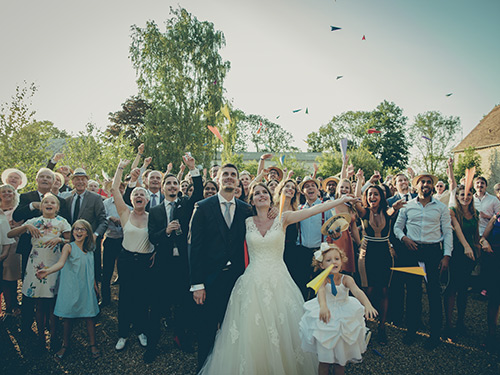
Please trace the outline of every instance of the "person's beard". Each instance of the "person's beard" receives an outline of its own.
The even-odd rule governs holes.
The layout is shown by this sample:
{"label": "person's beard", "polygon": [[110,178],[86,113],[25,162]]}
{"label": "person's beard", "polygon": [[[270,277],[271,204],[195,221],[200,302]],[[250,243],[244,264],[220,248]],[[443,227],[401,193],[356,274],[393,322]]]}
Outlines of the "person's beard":
{"label": "person's beard", "polygon": [[222,189],[224,192],[231,193],[235,191],[235,187],[229,186],[223,186]]}
{"label": "person's beard", "polygon": [[428,189],[430,190],[424,191],[422,191],[423,196],[426,198],[432,195],[432,190]]}

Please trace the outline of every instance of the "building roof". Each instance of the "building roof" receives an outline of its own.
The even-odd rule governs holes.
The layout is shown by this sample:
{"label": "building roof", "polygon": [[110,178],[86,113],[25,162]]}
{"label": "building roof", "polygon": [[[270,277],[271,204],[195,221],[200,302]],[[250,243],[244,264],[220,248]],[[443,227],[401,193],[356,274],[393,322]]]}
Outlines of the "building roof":
{"label": "building roof", "polygon": [[496,105],[489,114],[485,116],[473,130],[453,149],[453,152],[460,152],[469,147],[473,147],[476,149],[487,148],[500,145],[500,105]]}

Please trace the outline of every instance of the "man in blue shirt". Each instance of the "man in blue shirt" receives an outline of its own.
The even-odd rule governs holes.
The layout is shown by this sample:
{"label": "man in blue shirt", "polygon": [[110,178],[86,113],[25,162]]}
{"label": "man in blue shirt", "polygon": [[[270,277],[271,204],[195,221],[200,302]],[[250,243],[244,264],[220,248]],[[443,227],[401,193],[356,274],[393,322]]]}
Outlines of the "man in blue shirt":
{"label": "man in blue shirt", "polygon": [[[417,188],[418,196],[410,201],[400,210],[394,229],[395,236],[404,243],[409,250],[414,253],[418,262],[423,262],[425,268],[428,299],[429,300],[431,333],[430,338],[425,345],[427,349],[434,349],[440,343],[440,333],[442,321],[442,303],[440,293],[440,272],[447,270],[453,248],[453,238],[450,215],[448,207],[432,197],[434,186],[438,179],[434,176],[426,173],[416,176],[413,180],[413,185]],[[415,340],[416,321],[408,321],[408,330],[405,342],[409,344]]]}

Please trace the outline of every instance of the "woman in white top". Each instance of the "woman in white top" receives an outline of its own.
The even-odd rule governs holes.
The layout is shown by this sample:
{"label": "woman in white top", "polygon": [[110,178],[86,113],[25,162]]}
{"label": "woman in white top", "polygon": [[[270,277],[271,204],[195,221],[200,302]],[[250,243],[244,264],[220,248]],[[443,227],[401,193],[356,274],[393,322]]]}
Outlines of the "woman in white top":
{"label": "woman in white top", "polygon": [[[149,193],[144,187],[136,187],[131,194],[132,211],[127,207],[120,193],[114,195],[115,203],[123,229],[122,251],[118,258],[118,271],[120,275],[120,284],[118,314],[118,329],[119,339],[115,348],[119,351],[125,348],[131,324],[133,325],[140,343],[143,347],[147,347],[147,338],[145,334],[147,323],[147,313],[148,305],[146,292],[148,285],[150,267],[153,261],[154,246],[148,240],[148,213],[145,209],[150,199]],[[124,168],[131,162],[123,159],[119,164],[114,177],[112,189],[118,192]]]}

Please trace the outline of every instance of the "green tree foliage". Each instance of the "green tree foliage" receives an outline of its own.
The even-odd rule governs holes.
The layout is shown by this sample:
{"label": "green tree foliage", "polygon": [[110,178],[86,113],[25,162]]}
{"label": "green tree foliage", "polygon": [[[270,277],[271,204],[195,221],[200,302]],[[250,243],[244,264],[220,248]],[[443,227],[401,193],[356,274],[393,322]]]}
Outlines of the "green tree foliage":
{"label": "green tree foliage", "polygon": [[34,84],[27,85],[26,82],[24,86],[17,86],[15,95],[13,95],[10,103],[5,103],[0,106],[0,172],[8,168],[14,167],[19,169],[27,175],[28,181],[28,186],[23,190],[28,191],[34,189],[36,185],[35,180],[36,173],[41,167],[45,167],[49,159],[53,156],[55,139],[64,138],[68,135],[54,126],[52,122],[48,121],[36,121],[34,117],[36,112],[31,109],[31,99],[38,89]]}
{"label": "green tree foliage", "polygon": [[257,152],[272,153],[295,152],[299,151],[297,147],[292,146],[293,140],[292,134],[284,129],[278,124],[274,123],[262,116],[253,114],[245,115],[243,114],[240,118],[238,129],[240,142],[245,145],[252,144]]}
{"label": "green tree foliage", "polygon": [[[381,170],[382,164],[380,160],[373,156],[371,152],[365,148],[361,147],[360,148],[348,149],[349,163],[354,165],[356,172],[358,168],[363,170],[367,179],[371,176],[374,170]],[[318,175],[326,178],[326,177],[339,174],[341,172],[342,164],[342,155],[340,151],[336,151],[332,152],[326,152],[318,158],[319,166]]]}
{"label": "green tree foliage", "polygon": [[136,151],[131,145],[129,140],[122,134],[110,141],[104,136],[104,132],[95,127],[93,123],[88,123],[84,131],[80,131],[78,134],[67,139],[62,151],[64,153],[64,157],[58,165],[69,165],[73,168],[81,167],[85,169],[90,178],[102,180],[102,171],[104,170],[109,176],[113,176],[120,159],[134,159]]}
{"label": "green tree foliage", "polygon": [[465,177],[465,170],[471,168],[475,166],[476,168],[475,176],[479,176],[482,175],[481,164],[481,156],[476,152],[474,147],[469,147],[464,150],[464,153],[459,155],[458,159],[454,168],[454,172],[457,182],[459,182],[461,178]]}
{"label": "green tree foliage", "polygon": [[150,105],[143,99],[138,96],[127,98],[127,100],[122,104],[122,109],[118,111],[109,113],[109,120],[111,123],[107,128],[105,134],[109,140],[122,136],[130,141],[131,144],[136,148],[142,143],[141,139],[143,138],[145,117]]}
{"label": "green tree foliage", "polygon": [[229,62],[222,59],[218,51],[225,46],[225,38],[223,33],[214,29],[214,25],[209,22],[202,22],[182,8],[176,9],[171,8],[170,13],[172,17],[166,21],[166,30],[162,33],[153,21],[149,21],[144,28],[132,26],[132,42],[130,48],[130,54],[133,65],[136,70],[140,95],[152,105],[145,118],[144,137],[147,155],[152,155],[158,166],[164,168],[171,160],[175,165],[187,150],[201,163],[208,165],[214,153],[216,144],[214,137],[207,129],[207,125],[218,125],[216,114],[223,105],[223,81],[230,67]]}
{"label": "green tree foliage", "polygon": [[451,149],[457,133],[460,129],[460,118],[451,116],[447,117],[442,115],[439,111],[430,111],[417,115],[414,122],[410,127],[410,132],[415,147],[418,151],[420,155],[416,160],[417,165],[424,170],[433,174],[441,172],[446,168],[446,161],[451,155]]}
{"label": "green tree foliage", "polygon": [[370,112],[358,111],[357,112],[349,111],[333,117],[329,123],[320,127],[319,132],[313,132],[309,134],[307,140],[309,152],[322,152],[326,151],[330,152],[335,150],[340,151],[339,141],[345,137],[348,141],[348,147],[360,147],[362,142],[367,136],[367,128],[366,124],[370,121]]}
{"label": "green tree foliage", "polygon": [[[370,112],[362,111],[354,112],[350,111],[334,117],[328,124],[321,126],[318,132],[308,134],[308,151],[314,152],[333,151],[339,151],[339,141],[345,137],[348,141],[348,148],[354,148],[363,147],[381,161],[383,169],[393,168],[404,169],[408,162],[410,143],[405,131],[407,119],[403,114],[403,110],[392,102],[384,101],[378,105],[376,109]],[[369,134],[367,130],[372,128],[381,132]]]}

